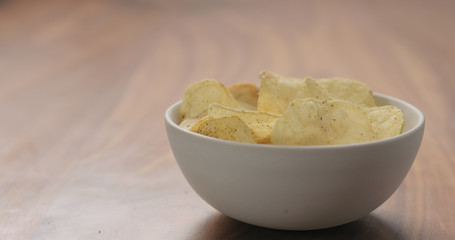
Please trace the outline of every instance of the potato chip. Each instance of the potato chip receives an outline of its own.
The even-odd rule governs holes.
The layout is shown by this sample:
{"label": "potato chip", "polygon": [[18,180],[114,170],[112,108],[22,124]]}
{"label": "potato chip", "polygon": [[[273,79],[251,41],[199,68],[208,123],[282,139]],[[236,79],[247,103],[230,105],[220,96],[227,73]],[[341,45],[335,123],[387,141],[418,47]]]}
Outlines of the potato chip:
{"label": "potato chip", "polygon": [[207,116],[196,123],[191,129],[194,132],[205,135],[211,137],[227,140],[240,142],[251,143],[256,143],[252,130],[248,126],[241,118],[237,116],[233,116],[216,118],[211,118]]}
{"label": "potato chip", "polygon": [[375,106],[375,101],[371,90],[365,83],[355,80],[344,78],[324,78],[320,79],[315,80],[321,87],[325,89],[335,98],[347,100],[359,104],[363,104],[370,107]]}
{"label": "potato chip", "polygon": [[359,81],[343,78],[324,78],[316,80],[310,77],[302,79],[287,77],[263,70],[260,74],[260,90],[252,83],[237,83],[227,88],[217,80],[203,80],[190,85],[186,91],[180,107],[181,127],[200,134],[222,139],[241,142],[284,145],[328,145],[358,143],[392,137],[401,133],[404,125],[404,116],[399,108],[392,106],[376,106],[372,92],[367,85]]}
{"label": "potato chip", "polygon": [[310,77],[303,79],[285,77],[265,70],[262,70],[260,74],[261,85],[260,86],[258,101],[258,110],[264,112],[269,112],[277,114],[283,114],[291,101],[301,98],[312,98],[322,100],[333,99],[326,90],[319,86],[315,80]]}
{"label": "potato chip", "polygon": [[[292,102],[282,118],[277,119],[273,127],[271,140],[272,144],[285,145],[328,145],[358,143],[380,139],[396,135],[397,130],[387,130],[387,128],[398,129],[401,131],[403,115],[399,109],[390,106],[370,108],[344,100],[322,100],[306,99],[298,99]],[[380,115],[384,116],[378,120],[374,120]]]}
{"label": "potato chip", "polygon": [[195,123],[191,123],[191,126],[188,128],[187,129],[191,131],[196,132],[199,130],[200,126],[208,120],[208,116],[205,116],[201,118],[196,122]]}
{"label": "potato chip", "polygon": [[209,106],[208,117],[213,118],[219,118],[224,117],[237,116],[246,123],[251,130],[256,141],[256,142],[268,144],[271,143],[271,137],[272,127],[275,120],[280,116],[273,114],[264,112],[250,111],[238,110],[234,109],[218,104],[213,104]]}
{"label": "potato chip", "polygon": [[244,82],[240,82],[232,85],[228,88],[231,93],[238,102],[241,107],[246,110],[257,110],[258,93],[259,91],[258,87],[255,84],[251,83]]}
{"label": "potato chip", "polygon": [[402,111],[398,108],[394,106],[388,105],[386,106],[382,106],[369,108],[369,111],[367,115],[371,126],[373,130],[377,135],[379,139],[383,139],[395,136],[401,134],[404,124],[404,116]]}
{"label": "potato chip", "polygon": [[190,129],[199,121],[200,121],[201,118],[195,117],[197,118],[187,118],[182,121],[179,125],[181,127],[185,129],[191,130]]}
{"label": "potato chip", "polygon": [[218,81],[208,79],[210,80],[204,80],[194,83],[187,88],[184,94],[180,110],[180,117],[181,121],[194,118],[197,119],[201,118],[206,114],[208,107],[211,103],[217,103],[225,105],[234,108],[240,108],[240,106],[226,87]]}

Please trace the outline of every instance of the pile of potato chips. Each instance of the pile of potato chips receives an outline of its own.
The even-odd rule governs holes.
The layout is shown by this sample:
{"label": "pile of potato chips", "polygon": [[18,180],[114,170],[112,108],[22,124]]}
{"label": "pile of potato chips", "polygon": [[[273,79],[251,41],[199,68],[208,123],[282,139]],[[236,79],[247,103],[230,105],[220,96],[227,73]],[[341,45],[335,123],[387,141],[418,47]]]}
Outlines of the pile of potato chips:
{"label": "pile of potato chips", "polygon": [[376,106],[372,92],[366,84],[355,80],[340,78],[314,79],[310,77],[302,79],[286,77],[265,70],[260,73],[260,88],[251,83],[238,83],[227,88],[221,83],[215,80],[204,80],[194,83],[187,88],[180,109],[181,127],[197,133],[212,137],[239,142],[284,145],[331,145],[356,143],[377,140],[391,137],[401,133],[404,123],[404,117],[402,112],[399,108],[392,106]]}

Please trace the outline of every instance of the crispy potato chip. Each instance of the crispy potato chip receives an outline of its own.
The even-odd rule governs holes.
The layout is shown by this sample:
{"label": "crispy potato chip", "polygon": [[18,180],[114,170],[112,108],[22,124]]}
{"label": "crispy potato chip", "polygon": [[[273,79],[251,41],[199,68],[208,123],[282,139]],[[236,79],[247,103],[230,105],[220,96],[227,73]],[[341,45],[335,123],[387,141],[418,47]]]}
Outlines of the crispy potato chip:
{"label": "crispy potato chip", "polygon": [[179,125],[181,127],[189,130],[199,121],[200,121],[201,118],[197,118],[199,117],[195,118],[187,118],[182,121]]}
{"label": "crispy potato chip", "polygon": [[401,133],[404,125],[404,115],[399,108],[392,106],[375,106],[375,102],[372,92],[367,85],[359,81],[343,78],[324,78],[316,80],[310,77],[302,79],[286,77],[265,70],[260,72],[260,90],[253,83],[237,83],[227,88],[217,80],[203,80],[190,85],[187,89],[181,104],[180,113],[180,126],[191,131],[208,136],[227,140],[252,143],[287,145],[328,145],[358,143],[392,137]]}
{"label": "crispy potato chip", "polygon": [[321,87],[325,89],[335,98],[347,100],[359,104],[363,104],[370,107],[375,106],[375,101],[371,90],[365,83],[355,80],[344,78],[325,78],[321,79],[317,79],[316,81]]}
{"label": "crispy potato chip", "polygon": [[234,108],[240,108],[237,102],[229,91],[224,85],[219,82],[215,80],[204,80],[191,84],[186,90],[182,102],[180,110],[180,115],[181,121],[188,119],[196,118],[197,119],[201,118],[206,114],[208,107],[211,103],[217,103],[225,105]]}
{"label": "crispy potato chip", "polygon": [[208,118],[218,118],[236,116],[245,122],[252,131],[254,137],[257,143],[271,144],[271,137],[272,127],[275,120],[280,116],[273,114],[264,112],[250,111],[238,110],[234,109],[218,104],[210,104],[208,112]]}
{"label": "crispy potato chip", "polygon": [[[208,120],[208,116],[205,116],[201,118],[196,122],[195,123],[191,123],[191,126],[188,128],[187,129],[194,132],[198,132],[198,131],[202,124],[206,122]],[[182,124],[184,122],[183,120]]]}
{"label": "crispy potato chip", "polygon": [[371,126],[373,130],[377,135],[379,139],[383,139],[395,136],[401,134],[404,124],[404,116],[402,111],[398,108],[394,106],[388,105],[386,106],[382,106],[369,108],[369,111],[367,115]]}
{"label": "crispy potato chip", "polygon": [[283,114],[286,110],[290,102],[296,99],[303,98],[312,98],[322,100],[327,100],[333,98],[326,90],[319,86],[315,80],[310,77],[303,79],[285,77],[263,69],[260,74],[261,85],[260,86],[258,101],[258,110],[264,112],[269,112],[277,114]]}
{"label": "crispy potato chip", "polygon": [[194,132],[208,136],[226,140],[241,142],[250,143],[256,143],[252,130],[248,126],[241,118],[237,116],[233,116],[216,118],[211,118],[207,116],[196,123],[191,129]]}
{"label": "crispy potato chip", "polygon": [[374,134],[372,131],[368,120],[365,116],[364,109],[357,105],[347,101],[339,100],[321,101],[309,99],[297,99],[290,104],[282,119],[278,119],[274,126],[272,136],[272,143],[280,145],[323,145],[344,144],[374,140]]}
{"label": "crispy potato chip", "polygon": [[[387,106],[370,108],[344,100],[322,100],[306,99],[298,99],[292,102],[282,118],[277,119],[273,128],[271,140],[272,144],[285,145],[329,145],[357,143],[376,140],[396,135],[401,129],[403,125],[403,116],[400,110],[394,107]],[[386,128],[400,129],[399,131],[395,130],[389,130]],[[382,118],[376,119],[381,114]]]}
{"label": "crispy potato chip", "polygon": [[251,83],[244,82],[240,82],[232,85],[228,88],[231,93],[238,102],[241,107],[246,110],[253,110],[253,111],[257,110],[258,93],[259,91],[258,87],[255,84]]}

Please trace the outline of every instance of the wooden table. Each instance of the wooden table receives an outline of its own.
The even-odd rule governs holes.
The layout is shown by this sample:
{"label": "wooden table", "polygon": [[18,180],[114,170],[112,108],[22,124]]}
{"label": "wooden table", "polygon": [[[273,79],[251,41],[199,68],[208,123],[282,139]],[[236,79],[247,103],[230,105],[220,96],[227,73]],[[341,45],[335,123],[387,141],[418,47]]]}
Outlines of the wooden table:
{"label": "wooden table", "polygon": [[[114,0],[52,1],[5,1],[0,1],[0,239],[349,239],[455,239],[455,38],[454,23],[455,1],[412,1],[407,2],[365,1],[214,1],[203,0],[177,1]],[[169,146],[164,128],[164,110],[181,97],[186,87],[191,83],[204,78],[215,78],[227,85],[240,81],[258,82],[257,74],[262,69],[268,69],[286,75],[300,77],[310,75],[316,77],[342,76],[361,80],[370,85],[373,90],[406,100],[420,108],[426,116],[427,126],[421,149],[411,170],[402,185],[388,201],[365,218],[345,225],[325,230],[297,232],[280,231],[251,226],[224,216],[200,199],[187,183],[177,166]]]}

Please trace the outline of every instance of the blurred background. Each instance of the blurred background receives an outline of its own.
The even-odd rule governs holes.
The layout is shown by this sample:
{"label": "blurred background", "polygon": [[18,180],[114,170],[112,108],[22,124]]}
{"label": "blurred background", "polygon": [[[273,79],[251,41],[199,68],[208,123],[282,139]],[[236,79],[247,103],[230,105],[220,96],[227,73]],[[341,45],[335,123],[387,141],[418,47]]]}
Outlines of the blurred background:
{"label": "blurred background", "polygon": [[[400,235],[407,239],[424,239],[437,233],[443,240],[454,232],[453,202],[455,153],[453,149],[455,130],[454,65],[455,61],[454,2],[449,0],[427,1],[286,1],[132,0],[15,0],[0,0],[0,224],[6,237],[17,236],[43,240],[47,237],[64,237],[78,229],[92,229],[84,236],[125,226],[110,237],[129,236],[134,232],[143,237],[186,239],[201,237],[216,237],[237,228],[234,237],[283,236],[278,233],[248,227],[220,217],[194,194],[180,174],[167,142],[163,119],[165,109],[182,97],[185,89],[190,83],[206,78],[214,78],[227,85],[242,81],[259,83],[258,74],[262,68],[293,77],[346,77],[364,81],[375,91],[401,98],[419,107],[427,116],[427,129],[422,148],[414,166],[400,190],[381,208],[375,212],[375,217],[359,225],[364,234],[375,233],[370,224],[386,217],[388,229],[378,239]],[[201,222],[209,226],[207,232],[193,227]],[[347,232],[358,230],[357,225],[351,225],[343,236],[354,237]],[[335,234],[343,234],[344,230],[335,230]],[[95,218],[90,212],[100,213]]]}
{"label": "blurred background", "polygon": [[[402,98],[421,107],[432,116],[440,114],[440,109],[431,107],[435,100],[449,108],[454,102],[437,93],[455,89],[455,81],[452,82],[454,57],[454,36],[452,28],[454,5],[452,1],[439,1],[429,4],[425,1],[335,1],[219,1],[197,0],[177,1],[117,0],[73,1],[69,0],[17,1],[2,0],[0,6],[0,100],[7,99],[8,104],[1,104],[1,110],[7,111],[0,123],[4,127],[19,121],[28,121],[31,115],[36,122],[45,112],[59,112],[62,118],[98,107],[96,114],[105,114],[121,101],[122,96],[131,93],[132,99],[121,104],[133,111],[143,111],[162,116],[166,107],[179,99],[189,84],[204,78],[214,78],[227,85],[241,81],[258,82],[258,71],[266,69],[288,76],[303,77],[307,76],[320,77],[341,76],[365,81],[374,91]],[[454,124],[446,118],[441,120],[454,132]],[[161,126],[157,130],[160,137],[165,135]],[[7,127],[3,131],[13,131]]]}
{"label": "blurred background", "polygon": [[[437,64],[435,60],[443,58],[453,59],[453,35],[448,27],[452,21],[453,3],[449,1],[438,1],[430,5],[423,1],[343,1],[339,2],[317,1],[211,1],[203,0],[173,1],[121,0],[69,1],[14,1],[2,0],[0,4],[1,61],[3,89],[15,89],[23,80],[36,84],[54,78],[55,89],[64,89],[89,81],[86,85],[88,91],[105,81],[111,82],[107,91],[123,86],[130,76],[142,71],[157,88],[165,82],[173,82],[173,100],[178,99],[188,83],[204,78],[215,78],[227,84],[239,81],[257,81],[257,74],[260,69],[267,69],[287,75],[323,77],[334,76],[345,76],[365,81],[377,91],[398,94],[413,87],[401,79],[431,83],[431,72],[424,72],[422,68],[431,68],[448,78],[451,73],[451,64]],[[387,88],[384,83],[394,83],[394,88]],[[424,95],[423,89],[412,89]],[[414,68],[420,74],[412,75]],[[430,84],[426,87],[441,88]]]}

